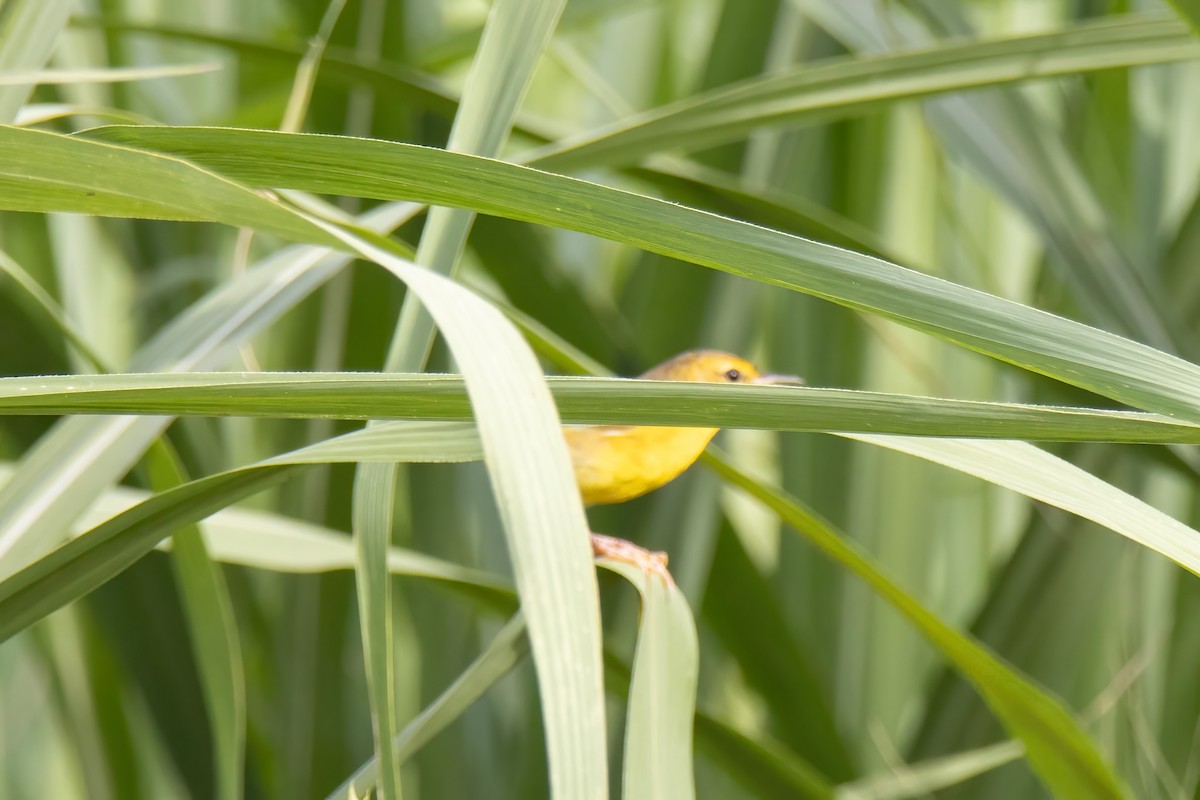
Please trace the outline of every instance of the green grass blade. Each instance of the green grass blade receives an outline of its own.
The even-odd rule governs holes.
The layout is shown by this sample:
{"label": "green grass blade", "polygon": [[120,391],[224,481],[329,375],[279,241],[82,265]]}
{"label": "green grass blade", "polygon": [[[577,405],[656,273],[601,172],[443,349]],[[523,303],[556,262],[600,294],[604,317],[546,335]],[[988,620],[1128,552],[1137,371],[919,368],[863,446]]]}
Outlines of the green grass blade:
{"label": "green grass blade", "polygon": [[1200,575],[1200,533],[1142,501],[1062,459],[1029,444],[1018,442],[989,442],[947,439],[920,440],[903,437],[852,435],[851,438],[907,453],[986,480],[1097,523],[1167,557],[1195,574]]}
{"label": "green grass blade", "polygon": [[[566,420],[614,424],[718,424],[726,428],[747,425],[785,430],[882,432],[890,429],[941,436],[957,431],[959,419],[976,436],[1066,439],[1090,437],[1107,441],[1200,442],[1200,428],[1145,414],[982,403],[791,387],[734,387],[587,379],[560,379],[550,381]],[[0,379],[0,413],[61,414],[85,411],[139,413],[382,417],[402,413],[415,417],[469,418],[461,380],[448,376],[370,376],[362,374],[319,376],[310,373],[293,375],[122,375]],[[1193,572],[1200,573],[1200,552],[1195,531],[1106,483],[1043,451],[1022,443],[874,438],[869,434],[859,438],[929,458],[1082,515],[1163,554]],[[653,400],[694,398],[711,403],[655,404]],[[814,403],[805,409],[798,401],[807,397]],[[750,401],[763,395],[762,406]],[[600,390],[627,389],[621,394]]]}
{"label": "green grass blade", "polygon": [[[789,431],[884,433],[942,437],[1147,443],[1200,443],[1200,426],[1154,414],[1100,409],[970,401],[851,390],[661,382],[623,379],[551,377],[547,380],[564,421],[572,423],[741,427]],[[77,375],[0,378],[0,415],[105,414],[233,415],[299,418],[468,420],[472,416],[463,379],[457,375],[353,373],[223,373]]]}
{"label": "green grass blade", "polygon": [[[1123,249],[1123,243],[1111,233],[1119,223],[1057,129],[1043,123],[1030,99],[1012,91],[940,98],[927,105],[927,117],[946,149],[966,163],[1012,203],[1041,234],[1054,257],[1049,263],[1067,279],[1076,302],[1095,324],[1114,331],[1128,334],[1157,347],[1195,357],[1184,321],[1174,317],[1164,294]],[[822,3],[822,25],[832,18],[840,25],[839,35],[856,47],[874,51],[890,49],[896,39],[890,19],[878,9],[853,8],[847,3]],[[956,5],[927,3],[921,24],[908,28],[899,40],[922,47],[947,30],[955,35],[970,35],[974,26]]]}
{"label": "green grass blade", "polygon": [[[46,210],[49,206],[61,211],[92,213],[102,204],[118,216],[199,221],[219,217],[228,221],[240,219],[246,224],[290,239],[331,245],[337,241],[293,212],[244,187],[180,159],[165,159],[149,164],[141,153],[116,146],[101,152],[82,144],[82,140],[27,129],[9,128],[0,148],[0,191],[11,192],[9,210]],[[110,172],[124,176],[118,185],[101,177]],[[27,168],[30,164],[40,164],[34,176]],[[168,182],[155,191],[150,185],[162,181]]]}
{"label": "green grass blade", "polygon": [[1011,668],[975,640],[950,628],[882,573],[865,552],[795,500],[778,490],[753,480],[720,459],[706,456],[704,461],[724,479],[743,490],[781,516],[785,522],[830,557],[857,575],[915,626],[973,684],[1013,735],[1024,743],[1031,766],[1055,795],[1067,797],[1122,798],[1128,795],[1092,743],[1061,703]]}
{"label": "green grass blade", "polygon": [[301,130],[310,105],[318,72],[325,55],[329,39],[345,7],[346,0],[330,0],[315,33],[310,39],[304,56],[297,67],[292,87],[280,126],[280,130],[291,131]]}
{"label": "green grass blade", "polygon": [[898,260],[889,255],[887,246],[878,235],[865,226],[798,195],[768,187],[752,186],[742,179],[681,159],[653,159],[649,165],[626,170],[630,175],[644,180],[664,195],[689,205],[713,211],[729,217],[751,220],[758,224],[888,260]]}
{"label": "green grass blade", "polygon": [[[65,0],[0,0],[0,108],[17,95],[19,135],[0,127],[0,253],[0,318],[0,377],[0,409],[0,599],[73,535],[95,541],[0,607],[0,626],[69,603],[0,645],[0,796],[215,797],[233,784],[228,693],[215,701],[229,657],[189,641],[189,631],[220,623],[208,576],[219,561],[242,632],[248,714],[243,791],[270,797],[324,796],[371,755],[373,731],[355,597],[352,479],[406,451],[415,458],[483,459],[464,379],[382,368],[406,288],[296,209],[348,231],[376,227],[372,206],[409,221],[376,246],[424,266],[457,263],[462,284],[507,314],[546,365],[573,374],[634,374],[688,347],[722,347],[817,386],[880,391],[546,380],[563,422],[748,427],[725,435],[740,468],[814,505],[944,625],[976,638],[1073,712],[1090,738],[1070,776],[1088,772],[1094,748],[1129,796],[1184,798],[1200,783],[1196,745],[1200,539],[1195,473],[1200,469],[1200,254],[1198,45],[1189,2],[949,4],[935,0],[765,0],[759,3],[571,0],[544,55],[540,35],[518,26],[502,34],[492,15],[535,13],[562,0],[346,3],[337,27],[327,25],[343,0],[140,4],[138,22],[124,22],[130,2],[76,3],[67,29]],[[1101,795],[1066,778],[1049,788],[1011,737],[973,684],[901,613],[755,500],[703,468],[634,503],[588,509],[593,527],[669,553],[676,582],[697,612],[702,660],[693,734],[694,787],[702,798]],[[376,584],[392,574],[396,728],[405,728],[401,788],[429,797],[548,797],[548,730],[533,660],[497,683],[450,690],[435,722],[420,715],[480,654],[520,602],[485,464],[398,466],[392,542],[369,559]],[[606,709],[626,711],[638,625],[637,596],[603,579]],[[157,505],[148,468],[167,425],[188,472],[205,477],[244,463],[262,466]],[[122,84],[108,81],[213,60],[223,71]],[[284,117],[334,135],[274,136],[210,126],[274,129]],[[231,507],[224,505],[276,467],[295,477]],[[1030,305],[1182,358],[1176,361],[1028,309]],[[175,535],[192,516],[224,506],[197,525],[209,557]],[[432,348],[432,369],[461,372],[444,340]],[[384,514],[392,500],[387,482],[357,513]],[[93,538],[117,514],[128,527],[106,544]],[[467,142],[470,124],[496,133],[489,150]],[[923,460],[881,445],[904,436]],[[607,720],[609,753],[626,720]],[[428,335],[404,341],[424,360]],[[261,458],[320,442],[265,466]],[[125,372],[116,378],[35,374]],[[82,130],[113,122],[148,128]]]}
{"label": "green grass blade", "polygon": [[883,103],[967,89],[1130,65],[1200,58],[1200,45],[1177,20],[1149,17],[1098,20],[1053,33],[988,41],[952,42],[902,54],[840,59],[824,64],[802,64],[778,74],[765,75],[682,100],[542,148],[527,157],[528,162],[558,173],[602,165],[622,166],[659,151],[693,150],[739,139],[763,125],[823,121],[866,111]]}
{"label": "green grass blade", "polygon": [[393,489],[398,471],[396,464],[366,464],[361,466],[354,485],[351,522],[356,548],[356,584],[365,669],[376,757],[381,761],[381,798],[400,799],[399,769],[387,745],[397,731],[390,582],[386,562],[395,513]]}
{"label": "green grass blade", "polygon": [[[634,245],[669,256],[812,294],[860,310],[869,311],[966,347],[1138,407],[1200,422],[1200,367],[1150,347],[1057,316],[859,254],[587,182],[462,155],[392,143],[245,131],[192,129],[107,128],[91,134],[181,154],[255,185],[272,186],[282,183],[312,191],[415,200],[467,207],[486,213],[559,226]],[[350,176],[322,165],[328,163],[373,163],[372,172]],[[0,154],[6,138],[0,134]]]}
{"label": "green grass blade", "polygon": [[[216,793],[223,800],[241,799],[245,754],[245,703],[241,653],[230,599],[221,572],[209,557],[199,530],[193,524],[176,531],[172,560],[179,583],[193,656],[197,663],[212,735]],[[32,278],[5,254],[0,253],[0,266],[13,277],[85,360],[90,368],[105,370],[109,368],[67,318],[66,314]],[[146,455],[150,481],[159,490],[175,487],[184,481],[182,470],[172,449],[159,440]]]}

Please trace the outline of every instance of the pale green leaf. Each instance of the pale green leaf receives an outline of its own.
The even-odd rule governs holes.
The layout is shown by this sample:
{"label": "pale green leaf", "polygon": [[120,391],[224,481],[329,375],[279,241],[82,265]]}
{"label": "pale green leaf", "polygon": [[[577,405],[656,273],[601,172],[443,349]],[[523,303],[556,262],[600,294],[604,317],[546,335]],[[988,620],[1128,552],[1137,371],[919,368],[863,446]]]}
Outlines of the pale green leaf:
{"label": "pale green leaf", "polygon": [[1065,461],[1030,444],[1020,442],[943,439],[919,439],[859,434],[848,437],[911,454],[978,477],[1097,523],[1165,556],[1195,574],[1200,575],[1200,533],[1133,496]]}
{"label": "pale green leaf", "polygon": [[642,600],[640,621],[628,702],[622,795],[627,800],[654,800],[665,797],[687,800],[695,797],[692,751],[693,725],[699,669],[699,646],[694,620],[683,594],[675,585],[625,562],[601,559],[598,564],[621,575],[639,591]]}

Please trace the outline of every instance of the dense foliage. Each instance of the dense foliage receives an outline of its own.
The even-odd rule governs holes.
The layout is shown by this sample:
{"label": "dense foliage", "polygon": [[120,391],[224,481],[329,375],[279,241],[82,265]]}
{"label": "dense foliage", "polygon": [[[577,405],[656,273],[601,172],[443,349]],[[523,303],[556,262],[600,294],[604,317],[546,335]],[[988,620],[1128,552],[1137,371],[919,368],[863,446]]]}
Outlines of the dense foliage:
{"label": "dense foliage", "polygon": [[[1200,11],[1195,4],[826,0],[500,0],[0,1],[0,376],[0,598],[0,797],[785,798],[1200,797],[1200,454],[1200,148]],[[583,512],[557,431],[566,423],[719,425],[729,429],[685,477],[642,499]],[[644,384],[615,381],[693,347],[719,347],[807,379],[807,388]],[[619,563],[593,574],[586,526],[668,552],[678,592]]]}

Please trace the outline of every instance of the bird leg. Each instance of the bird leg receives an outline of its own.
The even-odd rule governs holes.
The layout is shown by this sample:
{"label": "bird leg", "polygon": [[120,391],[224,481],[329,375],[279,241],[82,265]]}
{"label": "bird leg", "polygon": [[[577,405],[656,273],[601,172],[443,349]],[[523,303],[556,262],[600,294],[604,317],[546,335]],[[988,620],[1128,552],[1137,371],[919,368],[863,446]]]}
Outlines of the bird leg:
{"label": "bird leg", "polygon": [[648,574],[658,575],[670,587],[674,586],[674,582],[667,568],[668,554],[664,552],[653,552],[623,539],[593,532],[590,536],[595,556],[609,558],[629,564]]}

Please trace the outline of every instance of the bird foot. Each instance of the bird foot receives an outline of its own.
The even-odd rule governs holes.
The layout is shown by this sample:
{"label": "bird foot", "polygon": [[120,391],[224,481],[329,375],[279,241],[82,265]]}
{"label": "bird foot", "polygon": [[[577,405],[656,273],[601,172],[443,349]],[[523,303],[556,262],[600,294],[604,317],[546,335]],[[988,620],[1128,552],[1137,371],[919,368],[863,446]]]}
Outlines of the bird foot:
{"label": "bird foot", "polygon": [[674,587],[674,581],[667,568],[668,562],[668,554],[664,552],[653,552],[626,540],[598,533],[590,533],[594,556],[609,558],[629,564],[648,574],[658,575],[668,587]]}

